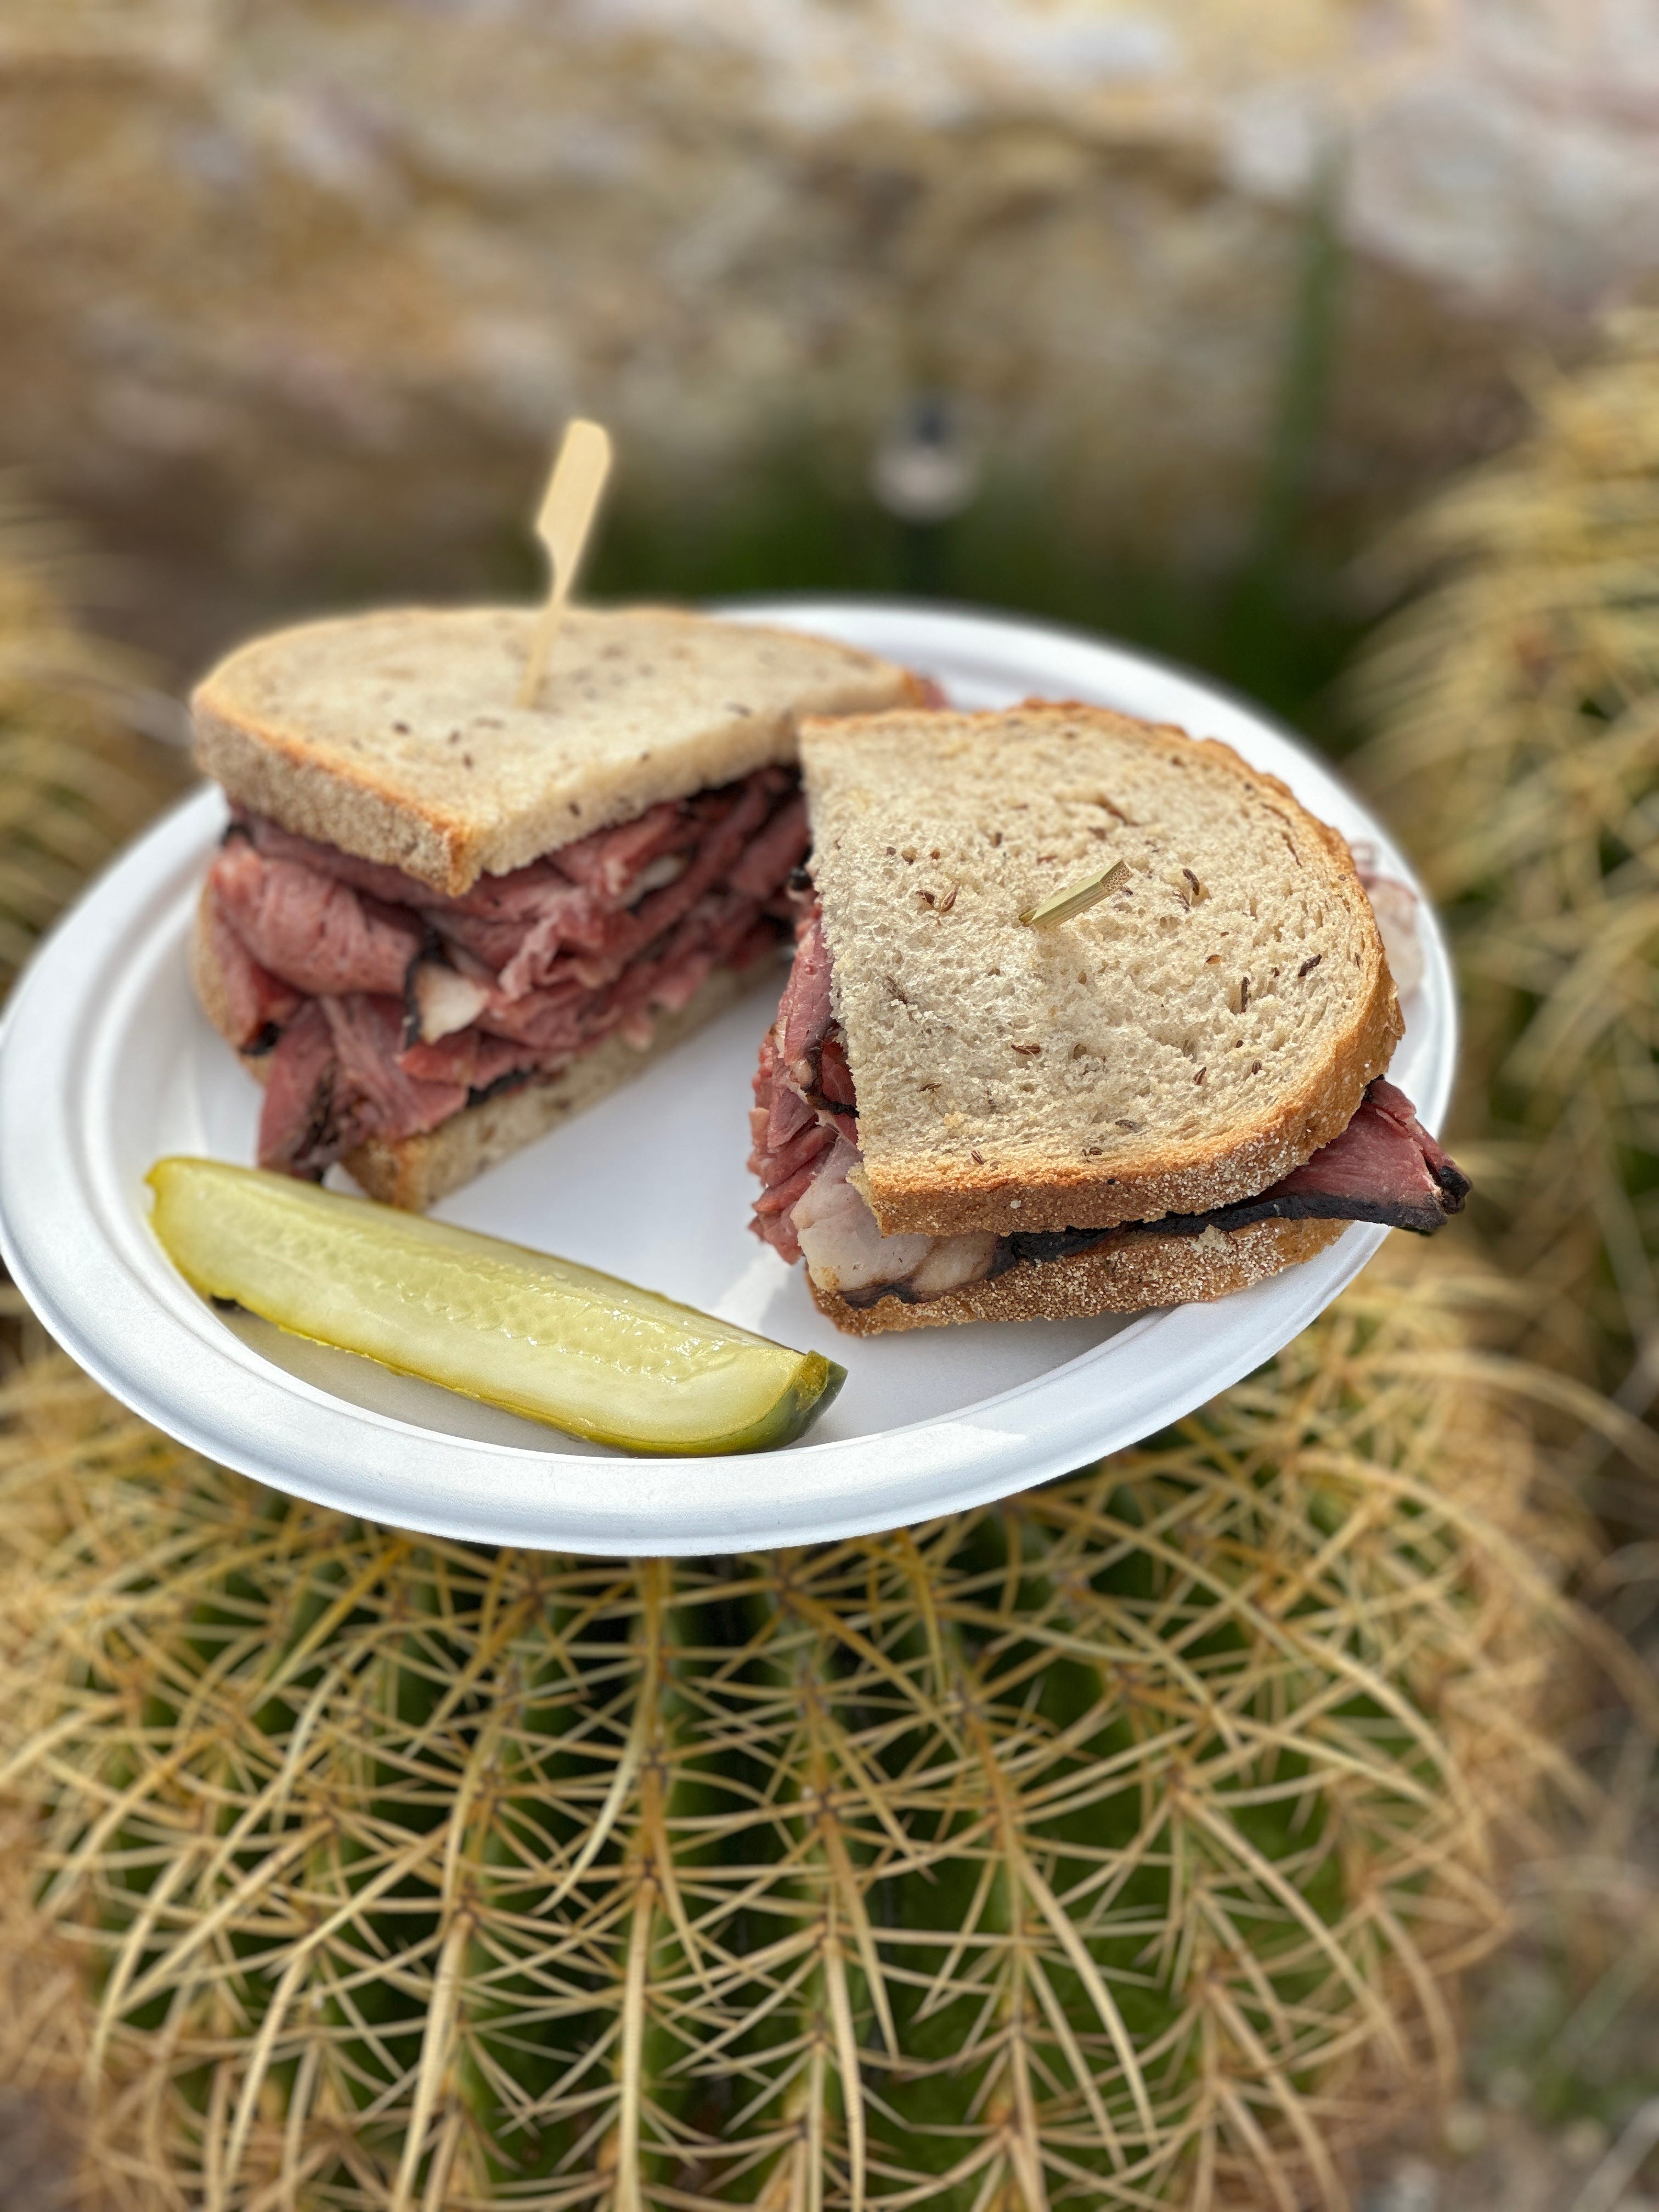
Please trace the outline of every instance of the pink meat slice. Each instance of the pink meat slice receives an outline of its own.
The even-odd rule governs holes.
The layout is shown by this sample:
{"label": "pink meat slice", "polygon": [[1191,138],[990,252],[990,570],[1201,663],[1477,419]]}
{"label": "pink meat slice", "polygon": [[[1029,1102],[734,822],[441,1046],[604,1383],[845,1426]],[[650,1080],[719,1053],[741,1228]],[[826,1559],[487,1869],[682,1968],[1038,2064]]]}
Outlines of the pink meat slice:
{"label": "pink meat slice", "polygon": [[857,1101],[842,1033],[837,1024],[825,1036],[820,1050],[818,1086],[823,1098],[831,1103],[854,1109]]}
{"label": "pink meat slice", "polygon": [[831,962],[816,904],[799,935],[794,961],[781,1005],[775,1027],[781,1074],[804,1090],[817,1089],[818,1052],[834,1019],[831,999]]}
{"label": "pink meat slice", "polygon": [[[756,1103],[750,1117],[754,1146],[747,1162],[751,1173],[763,1174],[769,1154],[785,1150],[792,1137],[804,1128],[817,1128],[816,1115],[793,1089],[781,1080],[775,1046],[775,1030],[769,1030],[763,1041],[752,1090]],[[802,1256],[789,1214],[756,1211],[750,1224],[754,1233],[779,1250],[782,1257],[792,1264]]]}
{"label": "pink meat slice", "polygon": [[401,998],[356,993],[319,1000],[334,1044],[342,1088],[362,1110],[360,1117],[380,1134],[395,1129],[401,1137],[432,1129],[466,1104],[468,1086],[464,1083],[425,1080],[408,1073],[398,1063],[405,1013]]}
{"label": "pink meat slice", "polygon": [[331,1161],[350,1146],[350,1132],[340,1127],[336,1098],[337,1064],[333,1037],[320,1000],[307,1000],[282,1035],[270,1057],[258,1136],[258,1157],[260,1166],[319,1177]]}
{"label": "pink meat slice", "polygon": [[266,817],[240,809],[233,810],[233,823],[266,859],[292,861],[329,880],[344,884],[392,904],[414,908],[428,905],[440,908],[455,903],[442,893],[393,867],[363,860],[289,830]]}
{"label": "pink meat slice", "polygon": [[773,1151],[786,1146],[801,1127],[815,1123],[814,1112],[799,1093],[787,1085],[777,1084],[772,1087],[770,1110],[762,1117],[763,1127],[757,1136],[757,1146]]}
{"label": "pink meat slice", "polygon": [[[393,904],[434,913],[442,912],[528,925],[549,907],[586,888],[591,901],[599,880],[617,871],[605,868],[603,848],[608,842],[624,837],[634,825],[599,832],[561,849],[557,860],[543,858],[502,875],[482,875],[466,892],[449,895],[396,868],[359,858],[289,830],[265,817],[242,812],[234,817],[266,857],[295,860],[318,873]],[[673,842],[656,844],[647,857],[654,857]],[[653,838],[661,836],[662,824],[653,823]],[[627,884],[618,884],[617,896],[625,896]]]}
{"label": "pink meat slice", "polygon": [[1395,1225],[1430,1232],[1462,1206],[1470,1187],[1468,1180],[1417,1119],[1411,1100],[1384,1078],[1372,1082],[1348,1127],[1335,1139],[1276,1183],[1257,1203],[1280,1200],[1340,1201],[1364,1210],[1355,1217],[1386,1220]]}
{"label": "pink meat slice", "polygon": [[812,1185],[823,1164],[816,1156],[786,1181],[766,1188],[754,1202],[754,1213],[763,1218],[769,1214],[781,1215],[791,1212]]}
{"label": "pink meat slice", "polygon": [[410,965],[421,950],[424,933],[417,919],[290,860],[267,859],[244,840],[235,839],[218,854],[210,873],[218,908],[257,963],[297,990],[313,996],[356,991],[401,994]]}
{"label": "pink meat slice", "polygon": [[[727,789],[659,808],[504,878],[487,878],[455,899],[391,869],[357,860],[247,815],[213,872],[216,894],[228,887],[238,915],[220,924],[237,948],[220,962],[234,981],[246,1041],[252,1042],[270,1018],[252,1018],[270,999],[259,974],[277,988],[283,1022],[261,1125],[261,1163],[313,1175],[369,1136],[390,1141],[434,1127],[503,1078],[555,1072],[613,1033],[643,1048],[652,1042],[654,1013],[684,1006],[717,963],[740,969],[775,946],[775,927],[765,915],[805,852],[806,824],[788,772],[766,769]],[[425,1042],[407,990],[416,960],[434,958],[432,930],[451,945],[451,963],[478,989],[479,1010],[467,1026]],[[684,857],[675,879],[641,894],[641,880],[669,854]],[[282,959],[304,997],[261,966],[248,942]]]}
{"label": "pink meat slice", "polygon": [[781,883],[808,847],[809,836],[805,798],[798,795],[780,809],[731,870],[728,881],[732,890],[757,899],[764,898]]}
{"label": "pink meat slice", "polygon": [[474,1026],[430,1042],[418,1042],[398,1052],[396,1061],[404,1073],[424,1082],[462,1086],[468,1091],[484,1090],[525,1066],[522,1048],[509,1040],[489,1036]]}
{"label": "pink meat slice", "polygon": [[835,1140],[833,1131],[815,1121],[797,1133],[786,1146],[759,1155],[753,1170],[769,1189],[790,1182],[805,1165],[828,1149]]}
{"label": "pink meat slice", "polygon": [[545,1054],[578,1048],[595,994],[572,975],[560,983],[514,1002],[493,992],[473,1026],[477,1030],[520,1048],[521,1056],[532,1060]]}
{"label": "pink meat slice", "polygon": [[546,859],[502,876],[482,876],[465,894],[449,895],[394,867],[365,860],[288,830],[267,817],[236,809],[233,822],[266,858],[294,861],[332,881],[341,882],[391,904],[423,912],[474,913],[483,916],[505,912],[531,918],[542,899],[576,888]]}
{"label": "pink meat slice", "polygon": [[[628,963],[695,908],[702,894],[728,872],[753,832],[770,812],[774,795],[761,777],[751,778],[703,836],[684,873],[672,884],[646,896],[636,907],[612,911],[583,947],[592,958],[583,979],[596,989],[616,979]],[[529,931],[498,977],[501,990],[511,999],[547,982],[567,937],[539,923]]]}
{"label": "pink meat slice", "polygon": [[801,1249],[789,1216],[785,1214],[762,1214],[756,1212],[749,1225],[753,1234],[778,1251],[787,1263],[793,1264],[802,1258]]}
{"label": "pink meat slice", "polygon": [[662,802],[629,823],[561,848],[556,864],[562,873],[611,903],[622,902],[651,862],[690,843],[686,815],[676,802]]}
{"label": "pink meat slice", "polygon": [[562,881],[556,886],[544,886],[530,915],[482,915],[450,908],[428,910],[426,917],[442,942],[460,949],[494,974],[503,995],[520,996],[534,984],[515,981],[510,992],[502,987],[503,973],[530,948],[538,968],[547,968],[562,947],[574,946],[592,949],[603,945],[606,916],[590,892]]}
{"label": "pink meat slice", "polygon": [[210,883],[202,919],[210,938],[222,997],[222,1017],[232,1042],[241,1051],[270,1044],[267,1033],[289,1021],[301,1006],[301,994],[258,963],[227,917],[216,890]]}
{"label": "pink meat slice", "polygon": [[786,1146],[800,1128],[816,1121],[813,1109],[802,1095],[790,1085],[778,1080],[779,1066],[774,1032],[769,1031],[763,1042],[759,1068],[754,1081],[760,1125],[755,1128],[757,1149],[775,1150]]}

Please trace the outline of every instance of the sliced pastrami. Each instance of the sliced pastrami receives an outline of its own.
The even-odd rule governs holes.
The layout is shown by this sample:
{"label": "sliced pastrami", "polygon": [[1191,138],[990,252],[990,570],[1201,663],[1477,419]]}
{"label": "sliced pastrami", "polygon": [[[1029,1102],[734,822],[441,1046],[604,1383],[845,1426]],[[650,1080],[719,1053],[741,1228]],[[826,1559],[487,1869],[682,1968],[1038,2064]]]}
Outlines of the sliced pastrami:
{"label": "sliced pastrami", "polygon": [[460,1085],[470,1092],[492,1089],[503,1077],[521,1068],[523,1050],[510,1041],[488,1036],[473,1027],[429,1042],[419,1042],[398,1052],[397,1065],[407,1075],[427,1084]]}
{"label": "sliced pastrami", "polygon": [[261,965],[253,957],[226,915],[215,889],[210,884],[203,909],[203,926],[207,932],[219,984],[219,1018],[231,1042],[245,1054],[258,1054],[272,1050],[283,1025],[291,1020],[301,1003],[301,994]]}
{"label": "sliced pastrami", "polygon": [[782,1075],[808,1095],[818,1087],[818,1052],[834,1021],[831,995],[831,960],[815,902],[799,932],[794,959],[779,1010],[775,1032]]}
{"label": "sliced pastrami", "polygon": [[[757,1104],[750,1115],[757,1156],[783,1149],[799,1129],[817,1123],[813,1110],[804,1097],[790,1085],[776,1082],[777,1063],[774,1038],[769,1031],[763,1044],[760,1060],[752,1086]],[[758,1164],[751,1161],[755,1172],[762,1172]]]}
{"label": "sliced pastrami", "polygon": [[785,881],[809,843],[810,835],[804,798],[798,795],[781,806],[729,871],[728,881],[732,890],[756,899],[769,897]]}
{"label": "sliced pastrami", "polygon": [[499,989],[511,999],[552,981],[564,945],[575,940],[588,965],[578,959],[575,970],[592,988],[602,988],[619,977],[625,967],[683,921],[708,890],[727,876],[774,807],[777,794],[768,772],[763,771],[728,794],[722,793],[720,810],[707,823],[688,866],[672,883],[647,895],[636,907],[611,910],[585,942],[562,936],[550,925],[538,925],[525,934],[520,947],[499,973]]}
{"label": "sliced pastrami", "polygon": [[320,995],[353,991],[400,994],[424,941],[424,930],[416,917],[293,861],[267,859],[244,839],[227,844],[214,862],[210,878],[219,909],[256,962],[302,994]]}
{"label": "sliced pastrami", "polygon": [[465,1105],[468,1080],[428,1080],[410,1073],[401,1064],[404,1012],[400,999],[356,993],[319,1000],[334,1042],[342,1087],[359,1110],[358,1118],[376,1133],[395,1128],[400,1137],[431,1130]]}
{"label": "sliced pastrami", "polygon": [[824,1101],[855,1118],[857,1114],[856,1097],[842,1035],[838,1024],[833,1024],[823,1038],[818,1060],[818,1089]]}
{"label": "sliced pastrami", "polygon": [[[284,829],[269,818],[239,811],[234,823],[267,858],[289,860],[392,904],[424,911],[455,913],[528,926],[571,890],[586,889],[608,903],[627,903],[628,867],[618,866],[618,841],[632,841],[636,823],[598,832],[560,849],[556,860],[546,856],[502,875],[481,875],[465,893],[449,894],[394,867],[360,858]],[[681,823],[681,811],[669,803],[638,820],[652,823],[643,857],[634,865],[641,869],[674,841],[696,842],[696,830],[677,827],[665,841],[665,816]]]}
{"label": "sliced pastrami", "polygon": [[260,1164],[317,1180],[354,1140],[354,1133],[340,1110],[344,1103],[337,1097],[337,1063],[332,1036],[320,1000],[307,1000],[283,1031],[270,1057],[258,1131],[258,1154]]}
{"label": "sliced pastrami", "polygon": [[1461,1209],[1472,1185],[1418,1121],[1410,1102],[1396,1087],[1380,1077],[1370,1085],[1352,1119],[1340,1135],[1259,1196],[1199,1214],[1164,1216],[1151,1225],[1163,1234],[1200,1235],[1211,1227],[1231,1230],[1269,1218],[1365,1220],[1428,1235]]}
{"label": "sliced pastrami", "polygon": [[280,1039],[271,1060],[260,1123],[258,1156],[262,1165],[317,1180],[343,1152],[392,1128],[404,1136],[434,1128],[467,1103],[468,1082],[425,1080],[407,1073],[398,1063],[404,1018],[401,1000],[386,995],[352,994],[308,1000]]}
{"label": "sliced pastrami", "polygon": [[244,1049],[276,1046],[259,1140],[261,1164],[313,1176],[370,1137],[391,1142],[434,1127],[471,1101],[562,1068],[613,1034],[641,1050],[651,1045],[656,1014],[682,1009],[717,965],[739,970],[775,947],[784,885],[806,849],[797,780],[787,770],[767,768],[732,786],[668,805],[502,878],[486,878],[455,898],[392,870],[317,846],[256,817],[239,817],[215,867],[208,910]]}
{"label": "sliced pastrami", "polygon": [[766,1154],[757,1171],[764,1187],[769,1190],[790,1182],[800,1170],[827,1150],[835,1140],[833,1133],[815,1121],[808,1123],[785,1146]]}
{"label": "sliced pastrami", "polygon": [[226,847],[243,838],[267,859],[288,860],[307,867],[313,873],[369,893],[392,905],[445,907],[455,903],[444,894],[393,867],[363,860],[288,830],[269,818],[240,808],[234,810]]}
{"label": "sliced pastrami", "polygon": [[611,830],[599,832],[560,849],[554,864],[562,874],[595,893],[607,903],[625,903],[651,864],[690,842],[685,813],[678,803],[662,802],[633,821]]}

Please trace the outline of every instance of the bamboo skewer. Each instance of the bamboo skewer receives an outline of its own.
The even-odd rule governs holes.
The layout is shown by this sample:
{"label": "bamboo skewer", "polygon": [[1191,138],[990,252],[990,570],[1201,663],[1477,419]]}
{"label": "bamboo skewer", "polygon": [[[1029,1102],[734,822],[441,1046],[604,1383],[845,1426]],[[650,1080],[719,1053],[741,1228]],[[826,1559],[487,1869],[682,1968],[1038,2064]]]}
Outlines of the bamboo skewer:
{"label": "bamboo skewer", "polygon": [[1130,873],[1128,863],[1120,859],[1066,888],[1018,915],[1022,924],[1030,927],[1042,927],[1080,915],[1121,886]]}
{"label": "bamboo skewer", "polygon": [[549,659],[611,470],[612,453],[611,439],[602,425],[584,418],[573,418],[566,428],[537,520],[536,532],[548,550],[550,586],[532,644],[517,697],[520,708],[535,705],[545,678]]}

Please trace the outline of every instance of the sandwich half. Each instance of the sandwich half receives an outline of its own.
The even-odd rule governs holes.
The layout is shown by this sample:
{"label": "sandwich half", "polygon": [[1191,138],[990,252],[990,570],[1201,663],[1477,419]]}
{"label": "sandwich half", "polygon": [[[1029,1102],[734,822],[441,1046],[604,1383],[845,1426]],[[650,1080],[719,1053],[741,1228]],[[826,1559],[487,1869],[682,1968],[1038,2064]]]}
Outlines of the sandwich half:
{"label": "sandwich half", "polygon": [[795,757],[799,720],[893,707],[924,691],[902,668],[831,641],[655,608],[568,611],[538,703],[514,703],[537,617],[531,610],[387,611],[305,625],[253,641],[209,673],[192,698],[198,762],[231,799],[231,827],[203,889],[192,945],[192,979],[207,1014],[266,1087],[258,1142],[260,1164],[314,1178],[338,1160],[373,1196],[420,1209],[598,1098],[733,1000],[793,924],[785,886],[808,846]]}
{"label": "sandwich half", "polygon": [[[1007,713],[895,712],[804,726],[800,752],[814,842],[793,970],[756,1075],[750,1164],[762,1181],[753,1227],[787,1260],[803,1261],[816,1304],[841,1327],[858,1334],[973,1320],[1073,1316],[1217,1297],[1314,1255],[1357,1218],[1431,1231],[1461,1206],[1468,1185],[1384,1076],[1403,1024],[1373,912],[1345,841],[1226,746],[1096,708],[1032,702]],[[1057,893],[1104,874],[1111,887],[1087,909],[1045,924],[1024,920]]]}

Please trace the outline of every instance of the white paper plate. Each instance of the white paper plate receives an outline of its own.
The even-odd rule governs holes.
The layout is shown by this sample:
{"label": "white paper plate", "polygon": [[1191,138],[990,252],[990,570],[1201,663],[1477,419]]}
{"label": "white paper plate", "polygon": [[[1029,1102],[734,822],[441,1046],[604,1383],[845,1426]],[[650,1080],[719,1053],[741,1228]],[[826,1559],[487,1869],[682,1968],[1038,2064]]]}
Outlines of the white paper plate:
{"label": "white paper plate", "polygon": [[[798,1543],[902,1524],[1012,1492],[1149,1435],[1247,1373],[1306,1326],[1357,1273],[1388,1232],[1357,1224],[1317,1259],[1215,1304],[1101,1321],[969,1327],[849,1340],[816,1315],[800,1275],[746,1232],[749,1079],[783,972],[627,1089],[445,1202],[444,1217],[603,1267],[799,1346],[822,1348],[849,1370],[842,1397],[804,1442],[768,1455],[651,1460],[612,1453],[210,1308],[173,1271],[149,1232],[143,1173],[164,1152],[252,1160],[259,1092],[195,1006],[185,976],[185,936],[201,875],[225,817],[220,793],[206,788],[168,815],[91,888],[43,946],[13,997],[0,1037],[0,1250],[53,1336],[114,1395],[189,1445],[281,1489],[380,1521],[457,1537],[599,1553],[705,1553]],[[1178,671],[1100,641],[1010,619],[891,603],[790,599],[727,610],[849,640],[938,678],[958,705],[1001,705],[1032,694],[1096,701],[1224,739],[1407,881],[1406,865],[1374,821],[1318,760],[1244,704]],[[1454,992],[1444,948],[1424,905],[1425,970],[1392,1073],[1434,1129],[1448,1103],[1455,1053]]]}

